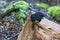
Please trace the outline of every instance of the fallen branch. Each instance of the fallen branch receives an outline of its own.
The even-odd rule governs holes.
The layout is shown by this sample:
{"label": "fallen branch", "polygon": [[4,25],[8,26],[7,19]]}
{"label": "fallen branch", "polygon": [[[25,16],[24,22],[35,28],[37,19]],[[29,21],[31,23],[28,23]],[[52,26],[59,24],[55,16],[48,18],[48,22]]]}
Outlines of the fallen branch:
{"label": "fallen branch", "polygon": [[[60,38],[60,33],[57,32],[57,30],[60,32],[60,29],[59,29],[60,28],[60,25],[57,24],[55,23],[46,19],[45,20],[43,19],[43,21],[42,21],[37,25],[40,26],[42,28],[42,30],[46,31],[49,34],[57,38]],[[54,29],[55,26],[57,30]],[[52,25],[54,25],[52,26]],[[44,21],[44,22],[43,22]],[[53,23],[53,24],[52,23]],[[52,25],[51,24],[52,24]],[[58,29],[57,28],[58,28]]]}

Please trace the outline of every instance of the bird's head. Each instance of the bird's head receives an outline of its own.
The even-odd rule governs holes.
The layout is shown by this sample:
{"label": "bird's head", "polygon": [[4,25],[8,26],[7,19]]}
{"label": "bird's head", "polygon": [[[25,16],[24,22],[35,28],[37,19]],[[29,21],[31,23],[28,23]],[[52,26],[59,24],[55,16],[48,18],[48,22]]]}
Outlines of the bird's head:
{"label": "bird's head", "polygon": [[31,15],[31,21],[34,22],[40,22],[41,20],[44,16],[45,15],[41,12],[35,12],[35,13]]}

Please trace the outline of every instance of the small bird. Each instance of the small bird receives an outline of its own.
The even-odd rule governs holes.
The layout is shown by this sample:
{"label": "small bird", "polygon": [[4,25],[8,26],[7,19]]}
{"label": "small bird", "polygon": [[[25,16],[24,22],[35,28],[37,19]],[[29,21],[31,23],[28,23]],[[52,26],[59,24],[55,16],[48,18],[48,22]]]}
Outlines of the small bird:
{"label": "small bird", "polygon": [[45,15],[41,12],[39,11],[31,15],[31,21],[34,22],[40,22],[41,20],[44,16]]}
{"label": "small bird", "polygon": [[41,20],[42,18],[43,20],[44,14],[40,12],[37,12],[31,15],[32,27],[33,31],[35,28],[34,26],[37,22],[38,24]]}

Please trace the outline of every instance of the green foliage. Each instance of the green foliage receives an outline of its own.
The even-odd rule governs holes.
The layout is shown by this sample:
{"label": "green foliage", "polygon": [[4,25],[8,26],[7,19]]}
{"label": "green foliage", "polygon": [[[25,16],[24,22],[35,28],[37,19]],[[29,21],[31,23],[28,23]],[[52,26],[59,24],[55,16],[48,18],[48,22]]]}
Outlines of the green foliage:
{"label": "green foliage", "polygon": [[19,23],[23,25],[24,23],[25,25],[25,21],[27,21],[21,18],[19,21]]}
{"label": "green foliage", "polygon": [[20,1],[16,2],[14,4],[10,5],[8,5],[3,11],[3,12],[5,16],[9,16],[11,13],[12,12],[16,11],[15,12],[18,10],[18,11],[22,10],[26,10],[24,11],[28,10],[29,4],[24,1]]}
{"label": "green foliage", "polygon": [[3,15],[0,15],[0,18],[5,18],[3,17],[11,15],[12,12],[15,12],[15,16],[17,20],[18,18],[18,21],[22,24],[24,24],[26,20],[28,14],[25,13],[29,10],[29,4],[27,2],[23,1],[19,1],[17,2],[13,3],[15,4],[9,5],[4,9],[1,11],[3,11]]}
{"label": "green foliage", "polygon": [[48,16],[50,19],[54,19],[55,20],[60,21],[60,6],[53,6],[49,8],[48,9]]}
{"label": "green foliage", "polygon": [[8,10],[12,9],[13,6],[12,5],[9,5],[4,9],[4,13]]}
{"label": "green foliage", "polygon": [[18,8],[24,10],[28,10],[29,6],[29,4],[27,2],[23,1],[19,1],[15,3],[14,4],[15,8]]}
{"label": "green foliage", "polygon": [[40,8],[42,8],[46,9],[50,6],[49,5],[45,3],[41,3],[36,5]]}
{"label": "green foliage", "polygon": [[26,12],[27,12],[28,9],[29,11],[29,4],[24,1],[19,1],[15,3],[14,2],[14,6],[16,9],[20,9],[18,10],[20,11],[16,12],[15,16],[19,21],[21,24],[24,24],[26,20],[27,16]]}
{"label": "green foliage", "polygon": [[15,15],[16,19],[18,19],[20,23],[24,24],[26,20],[27,16],[27,15],[25,11],[19,11],[21,12],[16,12]]}
{"label": "green foliage", "polygon": [[0,15],[0,19],[5,18],[3,17],[7,16],[11,15],[11,11],[12,13],[14,9],[13,10],[13,5],[8,5],[6,8],[2,9],[3,13],[4,14]]}
{"label": "green foliage", "polygon": [[17,16],[15,17],[19,19],[22,18],[26,18],[26,16],[25,12],[16,12],[15,16]]}

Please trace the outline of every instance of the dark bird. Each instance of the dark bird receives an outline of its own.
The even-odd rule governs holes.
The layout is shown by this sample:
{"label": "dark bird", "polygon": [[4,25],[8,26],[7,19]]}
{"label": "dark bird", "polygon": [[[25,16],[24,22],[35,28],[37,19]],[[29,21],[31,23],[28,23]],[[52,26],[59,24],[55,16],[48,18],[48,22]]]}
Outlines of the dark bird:
{"label": "dark bird", "polygon": [[40,12],[37,12],[31,15],[31,21],[34,22],[40,22],[41,20],[44,16],[44,14],[43,13],[39,11]]}
{"label": "dark bird", "polygon": [[34,25],[36,24],[34,23],[39,23],[41,20],[42,18],[43,20],[44,14],[41,12],[37,12],[31,15],[32,27],[33,31],[35,29]]}

